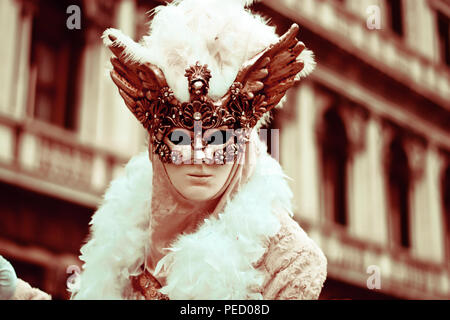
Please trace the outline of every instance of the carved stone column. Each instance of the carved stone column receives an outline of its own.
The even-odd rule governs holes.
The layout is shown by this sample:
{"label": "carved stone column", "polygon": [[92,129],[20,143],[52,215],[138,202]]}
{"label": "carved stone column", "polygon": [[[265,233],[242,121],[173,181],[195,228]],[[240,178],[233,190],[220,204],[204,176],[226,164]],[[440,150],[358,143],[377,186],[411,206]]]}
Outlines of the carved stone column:
{"label": "carved stone column", "polygon": [[433,261],[437,263],[444,263],[446,260],[446,228],[445,213],[443,205],[443,198],[444,192],[442,184],[443,173],[444,173],[447,163],[447,159],[439,151],[435,146],[430,146],[427,150],[427,166],[426,175],[428,192],[429,196],[430,228],[428,231],[430,241],[430,245],[428,249],[430,254],[429,257]]}
{"label": "carved stone column", "polygon": [[440,174],[442,166],[442,160],[433,146],[429,146],[418,140],[408,138],[405,142],[405,148],[408,154],[409,165],[412,173],[412,178],[410,194],[411,210],[411,226],[412,254],[417,258],[438,263],[442,262],[444,258],[444,245],[442,230],[442,210],[441,201],[439,195],[441,191],[440,184]]}
{"label": "carved stone column", "polygon": [[[121,148],[126,156],[130,156],[138,152],[140,148],[145,148],[144,143],[146,132],[128,109],[120,96],[116,87],[108,75],[105,88],[114,100],[113,104],[106,104],[106,112],[111,114],[111,121],[109,124],[110,128],[113,130],[110,135],[113,140],[114,149]],[[137,41],[135,37],[137,29],[136,23],[137,19],[136,15],[137,11],[135,0],[122,0],[118,1],[116,14],[117,28],[127,35],[131,38]],[[107,59],[109,62],[110,53],[107,49]]]}
{"label": "carved stone column", "polygon": [[290,112],[288,116],[284,116],[281,128],[281,144],[280,148],[282,165],[287,175],[294,180],[288,182],[294,194],[294,211],[298,216],[299,219],[313,224],[318,222],[320,218],[319,185],[319,166],[317,153],[318,149],[316,142],[315,136],[317,105],[316,99],[317,95],[311,82],[305,80],[301,85],[292,89],[288,94],[288,103],[284,108],[280,115]]}
{"label": "carved stone column", "polygon": [[79,117],[80,139],[84,142],[95,145],[101,146],[105,143],[102,138],[103,126],[102,128],[104,114],[101,112],[104,97],[102,97],[102,89],[108,78],[106,49],[103,47],[101,37],[103,30],[109,27],[114,27],[114,21],[116,6],[116,2],[100,0],[83,0],[82,22],[82,27],[84,30],[86,42],[82,55],[82,68],[83,70],[81,78],[81,97]]}
{"label": "carved stone column", "polygon": [[97,146],[119,152],[123,157],[128,157],[136,153],[144,144],[145,132],[126,107],[109,75],[110,61],[111,54],[108,49],[104,47],[100,36],[106,28],[111,27],[120,29],[134,39],[136,14],[135,0],[125,0],[112,2],[104,0],[85,1],[86,6],[88,41],[84,54],[83,100],[81,114],[81,138],[88,143],[93,141]]}
{"label": "carved stone column", "polygon": [[299,179],[298,183],[300,188],[299,207],[300,212],[314,223],[318,223],[320,219],[319,176],[319,171],[318,146],[316,145],[315,132],[317,121],[317,116],[316,101],[317,95],[311,82],[305,81],[298,89],[296,97],[297,119],[299,126],[299,156],[298,160],[299,166]]}
{"label": "carved stone column", "polygon": [[410,173],[410,182],[409,197],[410,207],[409,218],[410,224],[409,228],[411,243],[411,252],[414,256],[419,257],[424,254],[424,249],[426,250],[428,240],[424,237],[427,233],[429,226],[427,221],[427,217],[430,213],[428,209],[429,203],[429,195],[427,194],[426,179],[423,178],[426,170],[426,145],[420,141],[414,138],[404,139],[404,147],[407,154]]}
{"label": "carved stone column", "polygon": [[31,45],[31,31],[33,14],[36,9],[36,4],[29,0],[4,0],[0,5],[0,34],[2,41],[2,47],[0,50],[0,56],[2,60],[2,64],[0,67],[0,82],[2,85],[0,88],[0,110],[4,113],[16,119],[21,120],[25,117],[27,109],[27,103],[29,95],[29,57]]}
{"label": "carved stone column", "polygon": [[370,240],[370,225],[369,225],[371,210],[367,205],[371,197],[368,177],[370,173],[369,156],[367,149],[367,133],[368,113],[360,107],[348,105],[340,109],[340,113],[344,122],[347,134],[348,144],[348,161],[347,166],[348,170],[347,179],[348,181],[347,185],[348,221],[349,232],[354,236],[361,239]]}
{"label": "carved stone column", "polygon": [[19,20],[19,3],[8,0],[0,2],[0,35],[2,39],[2,46],[0,49],[0,55],[2,62],[0,65],[0,82],[3,84],[0,87],[0,110],[4,113],[10,113],[12,108],[12,88],[14,85],[14,70],[17,63],[15,58],[17,53],[15,51],[16,46]]}
{"label": "carved stone column", "polygon": [[371,117],[368,122],[367,129],[367,145],[366,150],[368,157],[368,174],[366,180],[369,195],[366,207],[368,211],[368,216],[367,225],[369,238],[374,242],[382,245],[386,245],[388,241],[388,225],[387,202],[387,197],[384,165],[383,160],[386,147],[392,138],[393,132],[387,128],[383,126],[381,120],[376,117]]}

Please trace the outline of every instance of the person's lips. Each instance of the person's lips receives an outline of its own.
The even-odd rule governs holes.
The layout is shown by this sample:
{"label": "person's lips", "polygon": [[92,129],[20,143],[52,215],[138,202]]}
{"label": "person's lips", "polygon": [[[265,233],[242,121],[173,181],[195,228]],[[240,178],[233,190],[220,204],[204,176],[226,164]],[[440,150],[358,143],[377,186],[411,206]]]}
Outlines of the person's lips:
{"label": "person's lips", "polygon": [[188,176],[200,178],[205,178],[212,177],[212,175],[208,174],[188,174]]}
{"label": "person's lips", "polygon": [[204,170],[207,168],[190,168],[192,169],[187,171],[187,175],[193,177],[197,177],[202,178],[211,177],[214,175],[210,172],[207,171],[209,170]]}
{"label": "person's lips", "polygon": [[196,185],[209,185],[212,180],[213,176],[213,175],[202,173],[189,173],[191,174],[187,174],[191,184]]}

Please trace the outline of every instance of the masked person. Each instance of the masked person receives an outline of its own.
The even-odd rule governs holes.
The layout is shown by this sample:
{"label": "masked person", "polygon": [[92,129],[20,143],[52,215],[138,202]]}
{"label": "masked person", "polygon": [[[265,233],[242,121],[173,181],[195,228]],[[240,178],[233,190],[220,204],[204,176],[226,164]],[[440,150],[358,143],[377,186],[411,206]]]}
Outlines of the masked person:
{"label": "masked person", "polygon": [[127,106],[149,133],[148,152],[132,158],[125,168],[125,174],[112,182],[105,195],[103,204],[92,218],[90,239],[81,249],[84,265],[79,280],[79,287],[71,297],[78,299],[317,299],[326,277],[326,259],[319,247],[313,242],[292,218],[291,203],[292,194],[279,163],[270,156],[258,135],[258,129],[294,83],[311,72],[314,67],[312,52],[296,39],[299,27],[295,24],[281,37],[260,17],[245,9],[246,1],[184,0],[155,8],[149,34],[136,43],[116,29],[105,30],[103,37],[105,44],[113,53],[111,76]]}

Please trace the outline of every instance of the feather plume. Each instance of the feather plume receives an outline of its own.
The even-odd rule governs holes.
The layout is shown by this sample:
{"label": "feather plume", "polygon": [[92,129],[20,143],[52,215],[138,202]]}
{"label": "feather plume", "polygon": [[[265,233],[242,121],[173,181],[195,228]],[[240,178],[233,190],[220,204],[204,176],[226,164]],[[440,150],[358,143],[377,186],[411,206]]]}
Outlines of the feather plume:
{"label": "feather plume", "polygon": [[[214,99],[219,99],[227,92],[244,63],[279,39],[274,27],[268,24],[268,20],[245,9],[256,1],[248,0],[176,0],[166,5],[157,7],[151,12],[152,20],[149,24],[149,32],[138,44],[118,30],[108,28],[103,35],[103,39],[106,46],[111,43],[109,35],[115,36],[114,45],[124,44],[126,48],[125,57],[133,61],[142,63],[149,62],[159,67],[163,72],[167,82],[173,91],[176,98],[181,102],[189,101],[188,85],[184,74],[187,67],[199,61],[203,64],[207,64],[212,76],[210,83],[209,95]],[[313,54],[308,50],[304,50],[299,57],[305,62],[305,66],[295,79],[300,79],[311,73],[315,65]]]}
{"label": "feather plume", "polygon": [[303,50],[299,57],[299,59],[304,62],[304,67],[302,71],[297,75],[296,80],[301,80],[299,79],[304,78],[313,72],[316,66],[316,62],[314,57],[314,53],[310,50],[307,49]]}
{"label": "feather plume", "polygon": [[186,67],[192,65],[197,61],[208,65],[212,75],[209,93],[212,98],[216,99],[222,97],[231,85],[243,63],[278,39],[273,26],[269,26],[261,16],[252,13],[243,7],[250,5],[253,1],[233,0],[226,1],[220,0],[184,0],[174,1],[169,4],[155,8],[152,13],[153,18],[149,25],[149,34],[141,39],[140,44],[130,43],[131,39],[125,36],[119,31],[108,29],[103,36],[105,43],[109,44],[108,35],[112,33],[117,37],[116,41],[124,43],[131,48],[125,53],[128,58],[140,62],[149,62],[158,66],[164,73],[168,84],[174,92],[175,97],[181,102],[189,101],[188,85],[184,75]]}

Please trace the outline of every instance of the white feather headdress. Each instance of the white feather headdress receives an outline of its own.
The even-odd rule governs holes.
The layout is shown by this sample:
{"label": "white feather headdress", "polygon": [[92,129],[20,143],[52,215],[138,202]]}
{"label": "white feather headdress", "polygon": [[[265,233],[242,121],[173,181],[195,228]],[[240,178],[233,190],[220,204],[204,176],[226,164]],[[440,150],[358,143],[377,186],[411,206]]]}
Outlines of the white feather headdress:
{"label": "white feather headdress", "polygon": [[[214,99],[222,97],[233,83],[239,70],[245,62],[272,44],[276,43],[279,38],[273,26],[268,25],[267,21],[259,15],[253,13],[245,8],[255,1],[241,0],[175,0],[169,4],[155,8],[148,35],[144,36],[140,43],[136,43],[116,29],[107,29],[103,36],[105,45],[110,46],[111,42],[109,35],[113,35],[126,49],[124,53],[131,60],[142,63],[149,62],[159,67],[163,72],[168,84],[173,91],[176,98],[182,102],[189,101],[188,84],[184,76],[186,67],[192,65],[197,61],[207,65],[211,72],[209,95]],[[298,79],[307,75],[313,71],[315,63],[312,51],[308,50],[303,50],[299,57],[304,63],[304,69],[297,75]]]}

